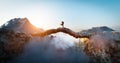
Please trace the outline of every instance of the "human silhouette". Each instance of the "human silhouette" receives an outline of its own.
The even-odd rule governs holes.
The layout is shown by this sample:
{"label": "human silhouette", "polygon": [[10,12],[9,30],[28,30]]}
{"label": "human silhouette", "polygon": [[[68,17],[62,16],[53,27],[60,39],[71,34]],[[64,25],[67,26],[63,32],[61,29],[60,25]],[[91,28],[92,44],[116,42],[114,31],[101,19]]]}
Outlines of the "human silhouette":
{"label": "human silhouette", "polygon": [[64,21],[62,21],[60,25],[63,27],[64,27]]}

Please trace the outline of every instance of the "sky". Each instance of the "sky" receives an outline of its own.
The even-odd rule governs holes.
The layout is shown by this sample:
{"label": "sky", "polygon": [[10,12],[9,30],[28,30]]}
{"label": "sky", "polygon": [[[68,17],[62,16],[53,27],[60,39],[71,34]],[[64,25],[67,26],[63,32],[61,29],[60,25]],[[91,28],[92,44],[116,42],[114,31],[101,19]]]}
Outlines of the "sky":
{"label": "sky", "polygon": [[65,27],[67,27],[73,30],[78,31],[82,30],[83,29],[87,29],[92,27],[103,26],[115,27],[119,28],[120,27],[119,23],[120,23],[119,19],[120,21],[119,15],[120,17],[120,1],[118,0],[0,0],[0,25],[1,25],[6,22],[10,20],[10,19],[17,18],[23,18],[27,17],[30,21],[32,24],[36,26],[44,29],[48,29],[60,27],[61,20],[65,22]]}

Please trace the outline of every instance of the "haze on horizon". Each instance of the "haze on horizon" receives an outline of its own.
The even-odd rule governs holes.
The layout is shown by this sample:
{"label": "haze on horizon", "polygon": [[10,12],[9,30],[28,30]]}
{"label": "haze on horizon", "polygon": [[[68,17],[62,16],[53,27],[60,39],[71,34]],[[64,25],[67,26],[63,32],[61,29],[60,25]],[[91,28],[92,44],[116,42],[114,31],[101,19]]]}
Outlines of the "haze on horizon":
{"label": "haze on horizon", "polygon": [[79,30],[83,29],[87,29],[92,27],[103,26],[108,26],[113,28],[118,27],[119,27],[120,20],[119,15],[120,17],[120,1],[116,0],[51,0],[53,1],[49,0],[0,0],[0,26],[11,19],[16,18],[22,18],[27,17],[30,21],[33,24],[38,27],[40,27],[44,29],[48,29],[53,28],[60,27],[61,20],[65,22],[65,27],[71,28],[71,29],[79,31]]}

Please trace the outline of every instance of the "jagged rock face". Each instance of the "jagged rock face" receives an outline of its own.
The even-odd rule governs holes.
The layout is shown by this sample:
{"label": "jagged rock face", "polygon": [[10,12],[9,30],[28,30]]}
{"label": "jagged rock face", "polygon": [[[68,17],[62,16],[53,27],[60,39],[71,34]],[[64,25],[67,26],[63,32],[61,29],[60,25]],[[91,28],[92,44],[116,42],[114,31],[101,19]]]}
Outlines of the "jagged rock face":
{"label": "jagged rock face", "polygon": [[119,57],[120,59],[120,33],[118,32],[105,32],[103,33],[98,34],[100,33],[98,33],[92,36],[89,41],[85,43],[85,45],[84,52],[89,56],[90,60],[91,63],[119,63],[120,61]]}
{"label": "jagged rock face", "polygon": [[89,35],[92,37],[88,38],[90,39],[84,42],[84,46],[83,48],[84,52],[88,55],[90,60],[89,62],[92,63],[120,63],[120,58],[119,60],[120,56],[120,32],[116,32],[116,31],[106,26],[102,26],[104,27],[93,27],[92,29],[84,30],[78,33],[81,33],[79,34]]}
{"label": "jagged rock face", "polygon": [[9,60],[12,59],[12,58],[17,56],[18,54],[22,52],[24,46],[28,41],[30,38],[30,36],[24,33],[16,33],[12,30],[4,29],[0,29],[0,63],[6,63],[8,59]]}
{"label": "jagged rock face", "polygon": [[39,28],[38,28],[31,24],[27,18],[16,18],[12,19],[3,25],[2,28],[11,29],[9,30],[14,30],[16,32],[20,32],[18,31],[22,32],[29,33],[42,32],[44,30]]}

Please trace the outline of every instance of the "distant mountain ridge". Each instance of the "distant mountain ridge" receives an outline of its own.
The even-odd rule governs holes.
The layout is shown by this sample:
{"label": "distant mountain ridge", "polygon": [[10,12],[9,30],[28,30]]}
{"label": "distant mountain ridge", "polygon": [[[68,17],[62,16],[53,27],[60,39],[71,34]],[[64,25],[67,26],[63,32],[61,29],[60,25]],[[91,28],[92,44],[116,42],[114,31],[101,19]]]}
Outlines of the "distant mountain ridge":
{"label": "distant mountain ridge", "polygon": [[116,31],[106,26],[102,26],[100,27],[94,27],[90,29],[80,31],[80,33],[87,33],[89,34],[94,33],[98,33],[107,32]]}

